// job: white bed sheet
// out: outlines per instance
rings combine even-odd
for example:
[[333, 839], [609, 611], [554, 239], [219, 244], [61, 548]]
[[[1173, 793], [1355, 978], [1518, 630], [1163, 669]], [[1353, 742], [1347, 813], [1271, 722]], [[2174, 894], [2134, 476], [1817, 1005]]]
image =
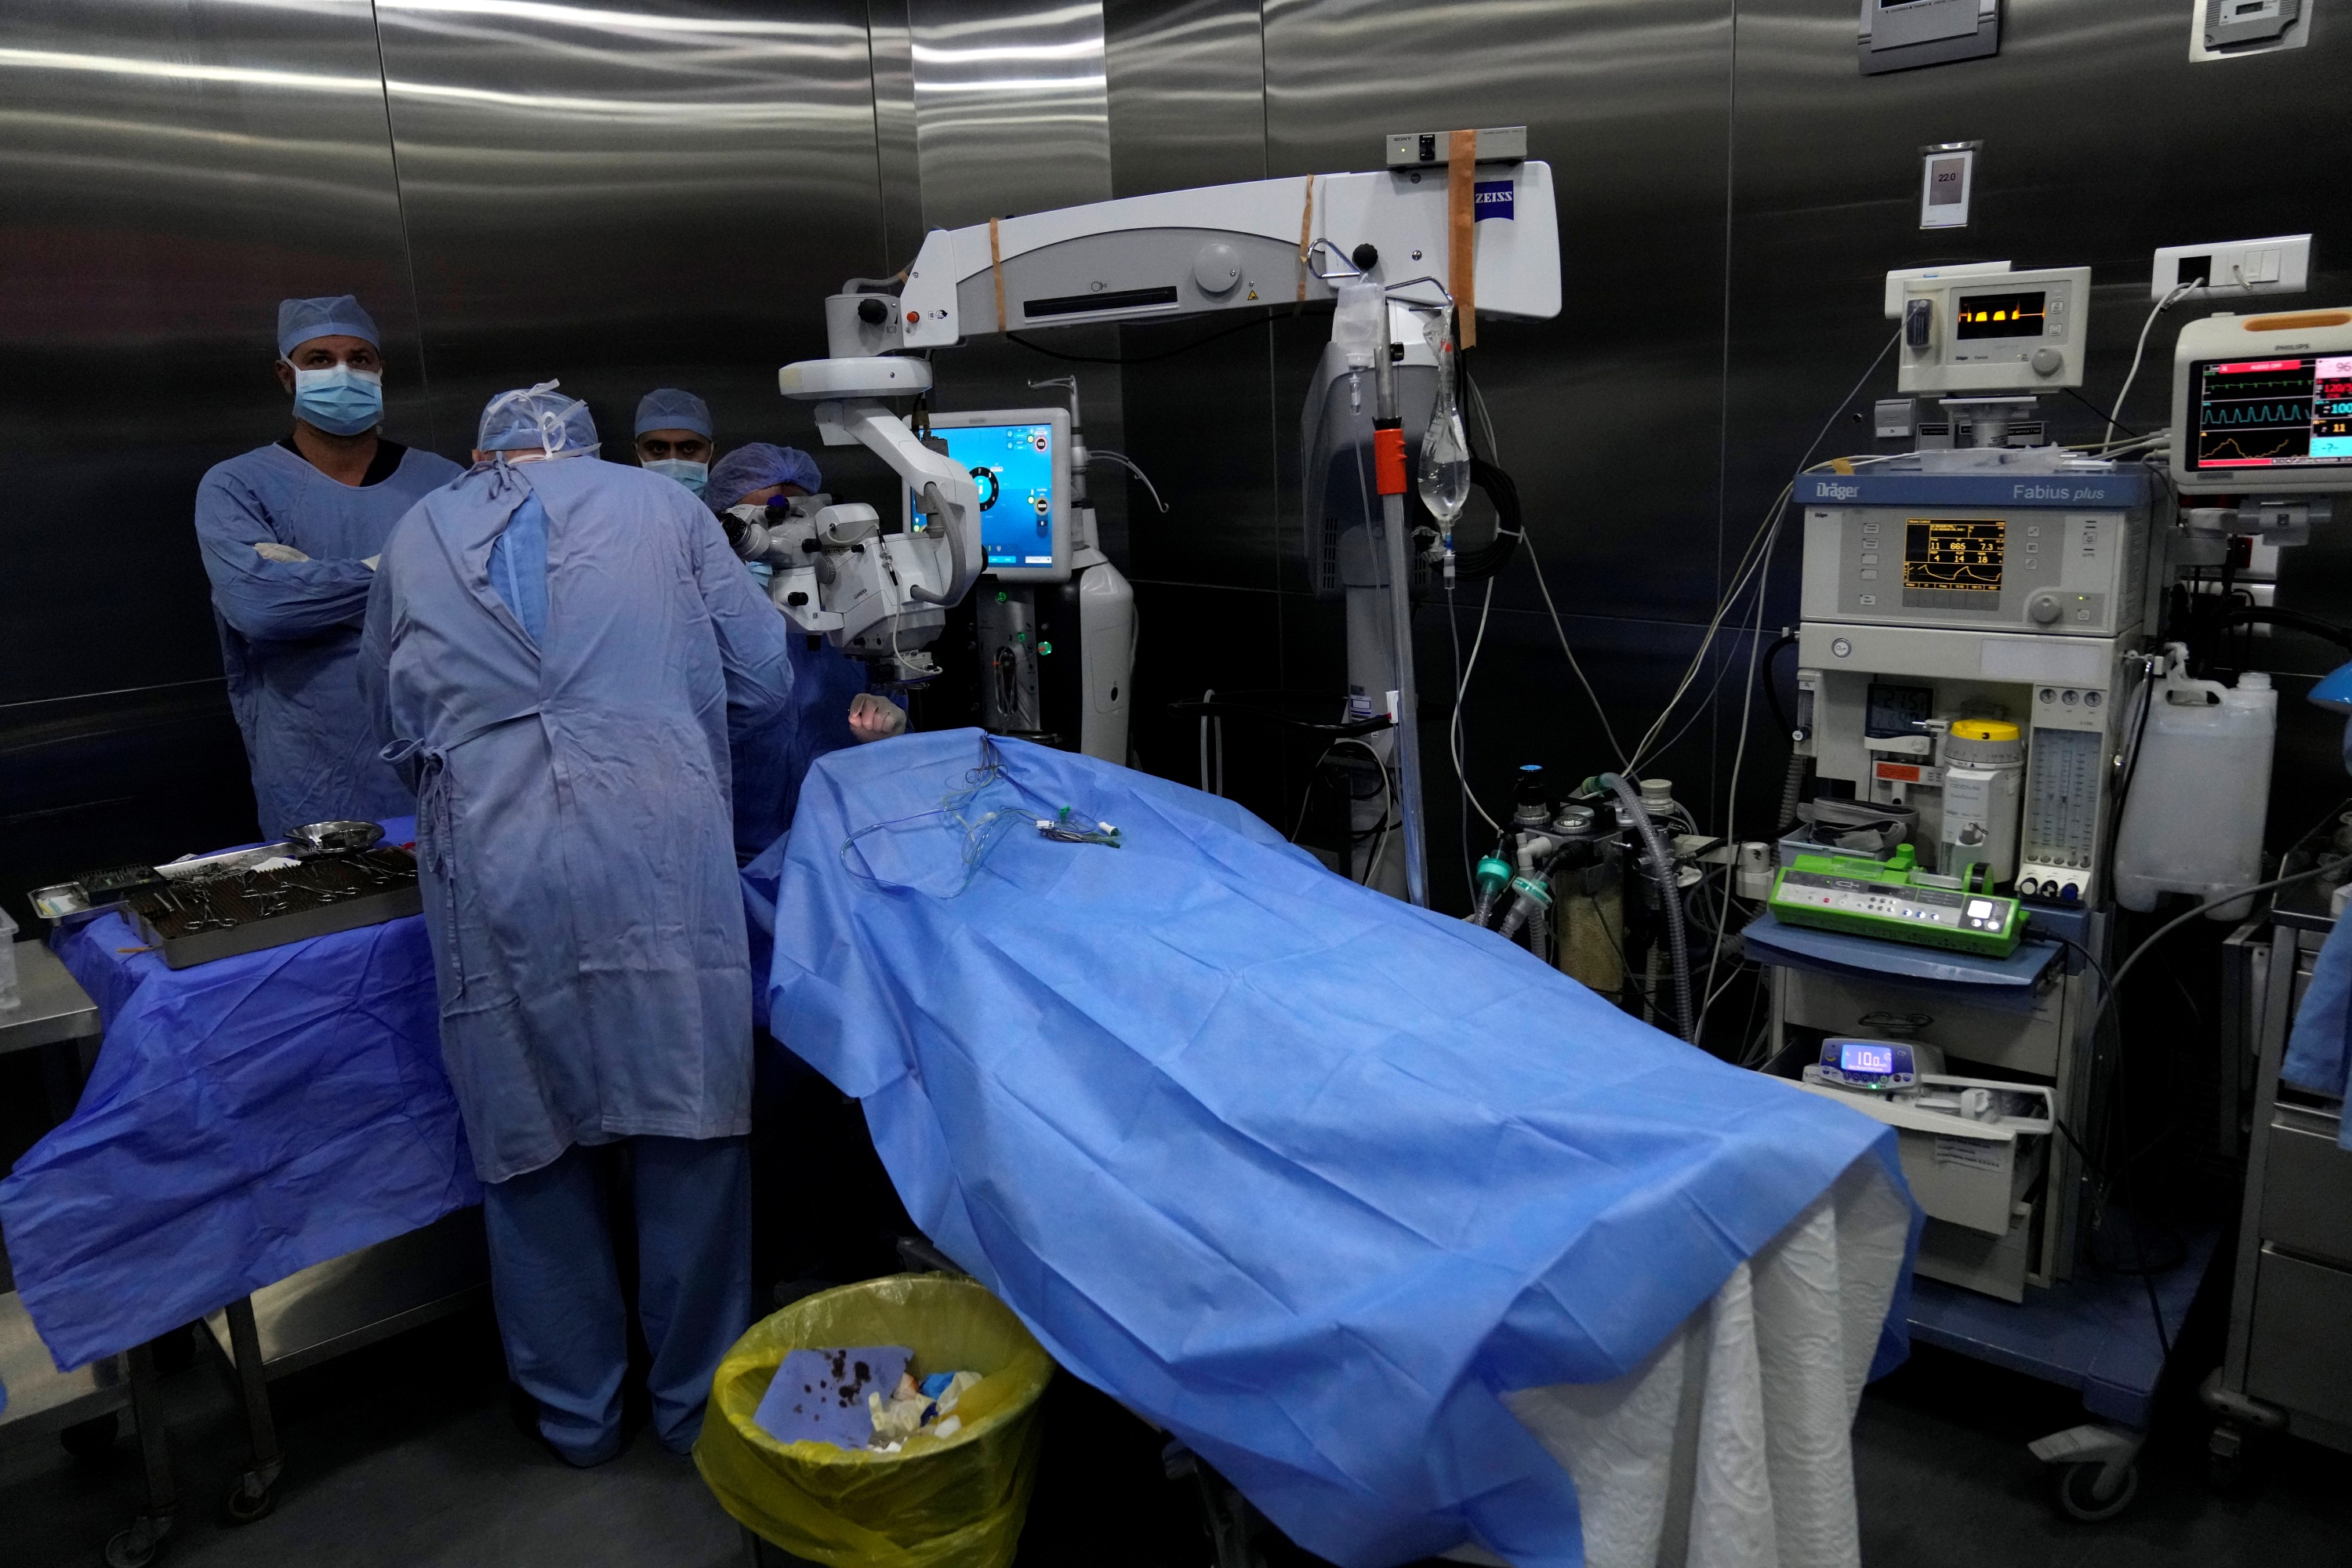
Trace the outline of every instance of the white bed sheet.
[[[1911, 1209], [1907, 1195], [1875, 1159], [1864, 1159], [1748, 1262], [1634, 1371], [1606, 1384], [1558, 1384], [1506, 1394], [1506, 1404], [1571, 1474], [1579, 1494], [1587, 1568], [1860, 1568], [1850, 1436], [1852, 1422], [1901, 1272]], [[1447, 1554], [1454, 1561], [1502, 1565], [1506, 1560], [1472, 1546]]]

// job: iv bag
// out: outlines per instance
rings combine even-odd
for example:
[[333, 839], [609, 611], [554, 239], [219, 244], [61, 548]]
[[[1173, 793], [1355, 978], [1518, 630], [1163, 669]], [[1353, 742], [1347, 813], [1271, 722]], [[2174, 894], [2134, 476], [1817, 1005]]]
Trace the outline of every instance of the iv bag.
[[1423, 330], [1438, 364], [1437, 395], [1421, 448], [1418, 489], [1423, 501], [1442, 530], [1449, 531], [1466, 503], [1470, 482], [1470, 449], [1455, 392], [1455, 348], [1451, 337], [1449, 311], [1434, 316]]
[[1381, 312], [1386, 309], [1385, 293], [1380, 284], [1362, 282], [1339, 282], [1331, 340], [1340, 348], [1349, 366], [1358, 370], [1372, 367], [1381, 333]]

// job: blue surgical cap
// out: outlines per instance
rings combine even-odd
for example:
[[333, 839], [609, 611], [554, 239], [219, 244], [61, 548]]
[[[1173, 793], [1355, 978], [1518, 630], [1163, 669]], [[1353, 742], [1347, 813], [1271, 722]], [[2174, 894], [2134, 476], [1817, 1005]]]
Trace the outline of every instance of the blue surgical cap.
[[637, 437], [656, 429], [682, 429], [695, 432], [710, 440], [715, 436], [708, 405], [697, 395], [680, 389], [664, 388], [646, 393], [637, 406], [634, 433]]
[[278, 308], [278, 340], [279, 355], [287, 356], [301, 343], [323, 336], [342, 335], [361, 338], [381, 349], [381, 337], [375, 323], [352, 295], [282, 300]]
[[813, 494], [823, 489], [822, 475], [814, 460], [803, 450], [764, 443], [752, 443], [729, 452], [710, 469], [703, 498], [716, 511], [724, 511], [739, 503], [747, 493], [780, 484], [793, 484]]
[[491, 399], [482, 413], [476, 447], [480, 451], [507, 451], [544, 447], [551, 456], [595, 450], [599, 444], [592, 416], [585, 403], [560, 393], [558, 381], [549, 380], [528, 388], [503, 392]]

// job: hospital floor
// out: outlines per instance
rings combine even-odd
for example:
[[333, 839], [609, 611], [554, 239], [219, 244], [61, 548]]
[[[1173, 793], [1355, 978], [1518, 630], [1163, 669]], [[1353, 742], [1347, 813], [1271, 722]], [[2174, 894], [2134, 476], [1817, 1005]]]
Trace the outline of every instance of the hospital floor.
[[[186, 1566], [331, 1563], [349, 1568], [740, 1568], [740, 1537], [691, 1468], [641, 1435], [618, 1461], [591, 1473], [568, 1470], [511, 1426], [495, 1330], [485, 1310], [446, 1320], [278, 1383], [274, 1394], [289, 1465], [274, 1515], [239, 1530], [216, 1521], [241, 1450], [242, 1425], [215, 1369], [203, 1358], [164, 1381], [184, 1501], [181, 1533], [165, 1561]], [[2105, 1527], [2062, 1519], [2023, 1444], [2078, 1418], [2069, 1397], [2040, 1384], [1928, 1350], [1867, 1395], [1855, 1434], [1865, 1563], [1911, 1568], [2166, 1568], [2342, 1563], [2352, 1516], [2352, 1460], [2288, 1442], [2268, 1454], [2260, 1489], [2242, 1498], [2217, 1498], [2203, 1484], [2203, 1425], [2176, 1398], [2145, 1460], [2141, 1498], [2131, 1513]], [[1210, 1557], [1187, 1491], [1163, 1479], [1158, 1436], [1066, 1376], [1048, 1397], [1047, 1442], [1020, 1564], [1203, 1568]], [[134, 1447], [126, 1436], [107, 1461], [76, 1461], [50, 1439], [0, 1449], [0, 1568], [95, 1568], [104, 1539], [125, 1521], [138, 1492]], [[1277, 1549], [1275, 1568], [1314, 1561]]]

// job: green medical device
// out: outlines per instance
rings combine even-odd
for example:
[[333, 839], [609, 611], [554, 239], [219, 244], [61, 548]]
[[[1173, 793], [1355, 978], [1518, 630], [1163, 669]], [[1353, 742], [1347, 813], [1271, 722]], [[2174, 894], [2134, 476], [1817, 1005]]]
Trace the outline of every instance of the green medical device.
[[1832, 855], [1800, 855], [1777, 876], [1768, 906], [1782, 922], [2005, 958], [2015, 951], [2029, 918], [2013, 897], [1914, 884], [1914, 847], [1900, 845], [1891, 861]]

